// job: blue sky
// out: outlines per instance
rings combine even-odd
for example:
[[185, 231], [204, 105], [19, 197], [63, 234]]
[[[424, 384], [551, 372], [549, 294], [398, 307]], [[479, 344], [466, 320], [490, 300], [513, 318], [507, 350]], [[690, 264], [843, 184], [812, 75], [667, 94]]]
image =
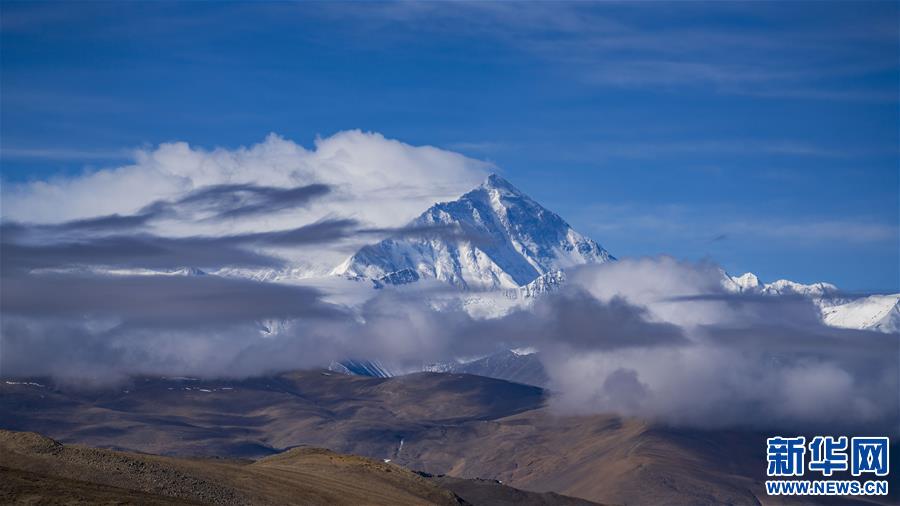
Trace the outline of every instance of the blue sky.
[[353, 128], [375, 131], [411, 144], [430, 144], [494, 162], [511, 181], [618, 256], [668, 254], [691, 259], [712, 258], [732, 272], [756, 271], [763, 279], [827, 280], [854, 291], [900, 290], [898, 138], [898, 4], [894, 2], [674, 3], [329, 3], [2, 3], [0, 161], [6, 184], [125, 164], [130, 149], [178, 139], [205, 147], [234, 147], [259, 142], [271, 131], [308, 146], [316, 136]]

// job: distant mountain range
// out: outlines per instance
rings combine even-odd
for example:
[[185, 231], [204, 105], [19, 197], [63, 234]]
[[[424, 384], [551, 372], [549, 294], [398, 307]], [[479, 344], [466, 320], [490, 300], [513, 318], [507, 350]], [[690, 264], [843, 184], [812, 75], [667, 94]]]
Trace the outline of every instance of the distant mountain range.
[[861, 297], [850, 297], [842, 294], [836, 286], [828, 283], [801, 284], [787, 280], [780, 280], [770, 283], [762, 283], [753, 273], [746, 273], [740, 276], [727, 276], [722, 282], [727, 290], [737, 293], [745, 293], [778, 296], [800, 296], [809, 297], [821, 310], [824, 323], [834, 327], [866, 329], [889, 333], [900, 332], [900, 294], [872, 295]]
[[[524, 301], [558, 289], [566, 280], [565, 270], [575, 266], [610, 262], [616, 259], [595, 241], [576, 231], [561, 217], [545, 208], [501, 177], [493, 173], [479, 186], [453, 201], [435, 204], [410, 223], [411, 228], [443, 227], [455, 233], [390, 237], [375, 244], [364, 246], [333, 270], [332, 274], [359, 280], [370, 280], [375, 287], [411, 284], [423, 279], [434, 279], [448, 283], [466, 292], [501, 291], [509, 298]], [[722, 284], [729, 292], [779, 296], [802, 296], [811, 298], [822, 311], [823, 321], [832, 326], [891, 332], [900, 332], [900, 294], [870, 296], [858, 298], [842, 295], [836, 286], [828, 283], [801, 284], [786, 279], [764, 284], [752, 272], [733, 277], [722, 271]], [[468, 294], [468, 302], [483, 314], [502, 313], [504, 308], [485, 307], [495, 302], [490, 298]]]
[[[612, 262], [617, 259], [594, 240], [576, 231], [560, 216], [547, 209], [496, 174], [491, 174], [482, 184], [453, 201], [436, 203], [403, 228], [408, 231], [362, 247], [330, 272], [330, 278], [342, 278], [371, 283], [374, 288], [408, 285], [424, 280], [436, 280], [457, 288], [467, 310], [477, 317], [499, 316], [542, 295], [558, 289], [566, 283], [566, 270], [580, 265]], [[890, 333], [900, 331], [900, 294], [856, 296], [843, 293], [834, 285], [824, 282], [803, 284], [784, 279], [765, 284], [750, 272], [735, 277], [722, 271], [722, 285], [728, 292], [758, 295], [808, 297], [820, 308], [824, 324], [838, 327], [864, 329]], [[208, 273], [189, 268], [154, 273], [168, 275], [214, 275], [248, 278], [264, 282], [303, 282], [310, 279], [322, 279], [322, 274], [297, 266], [279, 270], [265, 269], [227, 268]], [[373, 366], [357, 363], [350, 368], [368, 369]], [[341, 286], [329, 286], [329, 292], [340, 292]], [[150, 274], [146, 272], [117, 272], [111, 274]], [[384, 372], [390, 368], [373, 367]]]
[[[409, 228], [443, 227], [454, 233], [391, 237], [362, 248], [333, 270], [331, 274], [357, 280], [368, 280], [377, 288], [412, 284], [424, 279], [436, 279], [460, 289], [466, 310], [479, 317], [499, 316], [536, 298], [559, 289], [566, 283], [566, 269], [585, 264], [600, 264], [617, 260], [598, 243], [576, 231], [561, 217], [545, 208], [495, 173], [477, 187], [454, 201], [437, 203], [411, 222]], [[867, 296], [858, 298], [842, 295], [837, 287], [828, 283], [803, 284], [787, 280], [763, 283], [752, 273], [734, 276], [722, 271], [722, 287], [731, 293], [770, 296], [798, 296], [810, 298], [822, 312], [823, 323], [831, 326], [900, 333], [900, 294]], [[536, 355], [505, 350], [473, 361], [452, 360], [424, 366], [423, 371], [469, 373], [540, 386], [546, 386], [546, 375]], [[356, 360], [332, 365], [332, 370], [365, 376], [388, 377], [408, 371], [394, 371], [389, 364]]]
[[[209, 273], [189, 268], [157, 272], [109, 272], [113, 274], [208, 275], [248, 278], [262, 282], [323, 283], [329, 295], [338, 303], [352, 306], [368, 299], [366, 286], [344, 280], [368, 283], [375, 289], [391, 286], [401, 290], [425, 280], [442, 282], [457, 289], [453, 294], [443, 293], [476, 318], [491, 318], [501, 316], [516, 308], [530, 305], [539, 297], [558, 290], [567, 283], [567, 270], [577, 266], [613, 262], [617, 259], [598, 243], [573, 229], [563, 218], [542, 206], [501, 177], [493, 173], [480, 185], [454, 201], [436, 203], [403, 228], [408, 231], [362, 247], [324, 277], [301, 267], [289, 267], [282, 270], [229, 268]], [[900, 294], [856, 296], [845, 294], [834, 285], [824, 282], [803, 284], [784, 279], [764, 284], [753, 272], [735, 276], [721, 270], [721, 284], [726, 291], [737, 294], [808, 297], [820, 310], [823, 323], [830, 326], [900, 334]], [[361, 376], [388, 377], [420, 370], [475, 374], [545, 387], [547, 377], [536, 354], [499, 350], [493, 355], [463, 360], [449, 356], [445, 362], [423, 365], [419, 370], [397, 369], [390, 364], [360, 357], [329, 365], [332, 371]], [[261, 322], [261, 332], [266, 335], [278, 332], [287, 322]]]

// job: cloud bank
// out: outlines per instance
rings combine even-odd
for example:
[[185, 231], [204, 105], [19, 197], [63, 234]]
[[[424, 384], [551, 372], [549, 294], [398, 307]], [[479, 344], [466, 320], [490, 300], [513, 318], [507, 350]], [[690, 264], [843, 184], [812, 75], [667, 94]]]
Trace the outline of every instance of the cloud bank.
[[2, 301], [4, 344], [0, 361], [5, 376], [53, 376], [63, 381], [107, 383], [135, 374], [237, 377], [328, 365], [333, 359], [368, 358], [410, 368], [456, 356], [479, 356], [510, 348], [535, 347], [549, 377], [550, 407], [562, 414], [613, 412], [678, 426], [710, 428], [742, 427], [793, 430], [897, 431], [898, 427], [898, 335], [826, 327], [817, 319], [810, 301], [797, 298], [766, 298], [726, 293], [717, 283], [715, 265], [682, 263], [662, 257], [579, 268], [566, 288], [497, 319], [472, 318], [461, 305], [435, 310], [429, 296], [438, 285], [373, 291], [371, 299], [353, 308], [325, 302], [318, 289], [206, 276], [50, 277], [12, 282]]
[[[44, 181], [3, 185], [0, 209], [6, 221], [46, 224], [128, 216], [137, 221], [145, 213], [154, 213], [152, 223], [147, 219], [148, 232], [166, 236], [224, 235], [291, 229], [325, 220], [349, 219], [371, 228], [401, 227], [435, 202], [454, 198], [481, 182], [491, 168], [490, 164], [430, 146], [413, 146], [372, 133], [351, 130], [316, 140], [311, 150], [272, 133], [262, 142], [245, 148], [207, 150], [179, 142], [161, 144], [157, 148], [135, 151], [133, 164]], [[302, 251], [283, 250], [279, 254], [323, 272], [337, 264], [346, 254], [360, 244], [336, 243]], [[167, 215], [155, 205], [162, 202], [182, 208], [193, 208], [198, 214], [191, 219]], [[240, 215], [226, 209], [204, 209], [204, 205], [226, 206], [239, 203]], [[316, 205], [303, 205], [312, 200]]]
[[[572, 275], [573, 282], [602, 302], [622, 299], [646, 310], [647, 320], [674, 323], [688, 342], [678, 346], [649, 346], [598, 351], [585, 349], [573, 350], [551, 346], [542, 360], [551, 379], [554, 406], [567, 412], [613, 411], [678, 425], [720, 428], [738, 426], [811, 430], [856, 430], [873, 427], [894, 432], [900, 429], [900, 371], [898, 367], [900, 336], [825, 327], [811, 301], [803, 298], [736, 295], [723, 291], [718, 267], [709, 263], [692, 264], [663, 258], [621, 261], [614, 265], [582, 269]], [[603, 336], [606, 331], [598, 328], [595, 335]]]
[[140, 208], [158, 200], [171, 200], [198, 188], [219, 185], [255, 185], [279, 188], [292, 188], [317, 183], [332, 186], [336, 195], [332, 207], [319, 213], [340, 212], [345, 216], [362, 219], [376, 226], [400, 226], [437, 200], [455, 197], [479, 183], [490, 168], [489, 164], [430, 146], [413, 146], [372, 133], [354, 130], [340, 132], [330, 137], [317, 139], [312, 150], [272, 133], [261, 143], [231, 150], [223, 148], [207, 150], [179, 142], [165, 143], [152, 150], [137, 150], [134, 164], [77, 175], [16, 185], [4, 184], [2, 214], [7, 220], [48, 223], [115, 214], [135, 214]]

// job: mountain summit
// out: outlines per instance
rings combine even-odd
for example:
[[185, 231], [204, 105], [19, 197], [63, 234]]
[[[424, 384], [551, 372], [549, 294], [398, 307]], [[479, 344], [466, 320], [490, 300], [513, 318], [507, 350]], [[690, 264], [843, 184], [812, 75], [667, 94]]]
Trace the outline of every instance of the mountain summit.
[[334, 270], [332, 274], [373, 279], [377, 284], [403, 284], [430, 277], [464, 289], [514, 288], [528, 284], [543, 275], [577, 265], [615, 260], [599, 244], [577, 232], [559, 216], [543, 207], [500, 176], [492, 174], [479, 186], [454, 201], [435, 204], [410, 223], [411, 227], [457, 230], [458, 234], [434, 234], [430, 236], [392, 237], [362, 248]]

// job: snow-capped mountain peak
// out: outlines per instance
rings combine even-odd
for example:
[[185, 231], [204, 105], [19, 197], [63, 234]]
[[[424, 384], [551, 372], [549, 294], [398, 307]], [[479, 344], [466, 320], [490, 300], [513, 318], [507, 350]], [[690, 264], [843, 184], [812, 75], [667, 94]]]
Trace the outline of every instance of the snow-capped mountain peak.
[[731, 276], [723, 271], [723, 285], [726, 290], [735, 293], [747, 293], [765, 295], [796, 295], [817, 298], [832, 296], [838, 293], [838, 289], [835, 285], [823, 282], [818, 282], [810, 284], [804, 284], [784, 279], [777, 280], [770, 283], [762, 283], [755, 274], [749, 272], [739, 276]]
[[521, 192], [505, 179], [495, 173], [491, 173], [479, 187], [480, 188], [488, 189], [490, 191], [495, 191], [508, 194], [508, 195], [525, 196]]
[[760, 285], [760, 281], [756, 275], [750, 272], [744, 274], [739, 276], [726, 276], [724, 281], [726, 284], [726, 288], [732, 291], [741, 293], [744, 292], [752, 292], [758, 289]]
[[399, 284], [430, 278], [446, 282], [464, 289], [518, 288], [547, 273], [586, 263], [601, 263], [614, 259], [599, 244], [577, 232], [559, 216], [545, 208], [498, 175], [492, 174], [480, 185], [454, 201], [437, 203], [410, 223], [411, 227], [447, 227], [460, 233], [410, 237], [393, 237], [372, 245], [365, 246], [334, 270], [334, 274], [373, 279], [376, 283]]

